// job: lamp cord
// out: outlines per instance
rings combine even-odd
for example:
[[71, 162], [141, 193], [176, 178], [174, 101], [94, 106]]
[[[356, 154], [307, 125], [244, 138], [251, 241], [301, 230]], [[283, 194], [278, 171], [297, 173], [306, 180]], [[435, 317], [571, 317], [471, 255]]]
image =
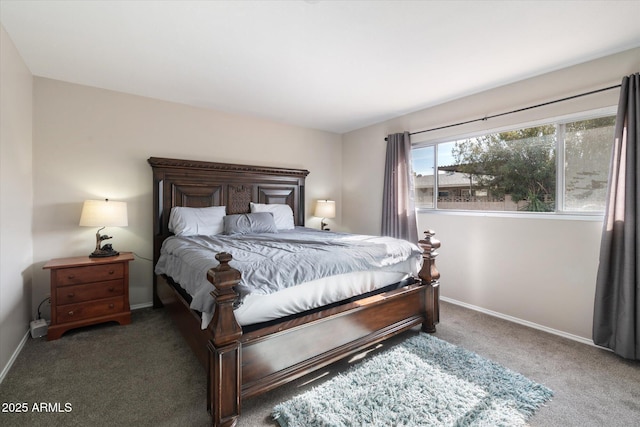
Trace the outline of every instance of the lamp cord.
[[146, 260], [150, 262], [153, 262], [153, 260], [145, 257], [140, 256], [140, 255], [135, 252], [132, 252], [135, 256], [141, 259]]
[[38, 318], [37, 316], [38, 321], [40, 318], [41, 320], [41, 312], [40, 310], [43, 303], [47, 301], [50, 302], [50, 297], [46, 297], [46, 298], [42, 300], [38, 306], [37, 311]]

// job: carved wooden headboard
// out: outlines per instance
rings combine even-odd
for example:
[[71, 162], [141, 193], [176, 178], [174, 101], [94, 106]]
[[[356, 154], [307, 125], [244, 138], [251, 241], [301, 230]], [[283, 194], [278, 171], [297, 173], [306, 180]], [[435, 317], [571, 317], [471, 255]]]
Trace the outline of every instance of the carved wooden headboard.
[[153, 205], [154, 266], [158, 259], [162, 242], [171, 235], [168, 229], [169, 214], [172, 207], [176, 206], [193, 207], [226, 206], [227, 214], [249, 213], [250, 209], [250, 202], [270, 204], [276, 203], [287, 204], [293, 209], [295, 225], [304, 225], [305, 217], [304, 209], [305, 205], [304, 198], [305, 177], [310, 173], [306, 170], [219, 163], [151, 157], [148, 161], [153, 170]]

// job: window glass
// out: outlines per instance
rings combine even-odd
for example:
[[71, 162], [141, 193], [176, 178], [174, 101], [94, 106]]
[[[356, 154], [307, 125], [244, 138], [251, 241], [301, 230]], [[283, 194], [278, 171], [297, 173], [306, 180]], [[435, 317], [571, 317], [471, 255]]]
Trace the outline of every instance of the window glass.
[[[555, 172], [555, 126], [542, 126], [506, 132], [488, 134], [473, 138], [457, 141], [452, 145], [451, 150], [454, 162], [451, 166], [439, 167], [441, 171], [448, 173], [447, 189], [450, 197], [438, 204], [438, 208], [472, 210], [549, 212], [554, 210], [556, 181]], [[445, 189], [441, 184], [439, 191]]]
[[571, 211], [597, 212], [605, 209], [608, 173], [612, 144], [614, 136], [615, 117], [604, 117], [595, 119], [566, 123], [564, 132], [565, 150], [565, 189], [564, 210]]
[[[490, 133], [476, 137], [445, 142], [413, 150], [413, 163], [416, 188], [416, 207], [424, 208], [519, 212], [603, 212], [606, 193], [607, 175], [615, 117], [606, 117], [562, 123], [553, 123], [501, 132]], [[558, 162], [557, 148], [564, 154], [563, 180], [557, 180]], [[560, 196], [561, 206], [556, 205], [556, 194]], [[434, 204], [434, 193], [437, 197]]]
[[434, 150], [434, 146], [421, 148], [412, 150], [412, 157], [415, 193], [415, 204], [417, 208], [434, 208], [434, 167], [435, 161]]

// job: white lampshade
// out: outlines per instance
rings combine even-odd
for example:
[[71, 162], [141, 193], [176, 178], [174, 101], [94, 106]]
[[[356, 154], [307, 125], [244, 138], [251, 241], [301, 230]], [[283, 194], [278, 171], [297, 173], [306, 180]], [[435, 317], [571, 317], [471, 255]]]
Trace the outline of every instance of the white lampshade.
[[314, 216], [324, 218], [335, 218], [336, 214], [335, 205], [335, 201], [331, 200], [318, 200], [315, 209]]
[[121, 227], [128, 226], [127, 206], [126, 202], [117, 202], [106, 200], [87, 200], [84, 202], [79, 225], [81, 226], [100, 227]]

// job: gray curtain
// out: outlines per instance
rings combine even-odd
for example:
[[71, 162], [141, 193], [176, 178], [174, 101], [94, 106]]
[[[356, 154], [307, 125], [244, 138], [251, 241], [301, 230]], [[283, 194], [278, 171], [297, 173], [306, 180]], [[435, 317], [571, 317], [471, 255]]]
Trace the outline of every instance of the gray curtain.
[[415, 209], [413, 180], [411, 162], [411, 146], [409, 132], [388, 135], [387, 140], [386, 160], [383, 195], [382, 228], [381, 232], [383, 236], [389, 236], [407, 240], [416, 243], [418, 239]]
[[640, 187], [640, 161], [638, 155], [638, 135], [640, 131], [640, 72], [623, 78], [616, 121], [614, 144], [609, 173], [609, 183], [596, 286], [594, 313], [593, 336], [594, 343], [611, 349], [617, 354], [628, 359], [640, 360], [640, 287], [639, 283], [640, 247], [638, 220], [640, 213], [640, 201], [638, 194]]

